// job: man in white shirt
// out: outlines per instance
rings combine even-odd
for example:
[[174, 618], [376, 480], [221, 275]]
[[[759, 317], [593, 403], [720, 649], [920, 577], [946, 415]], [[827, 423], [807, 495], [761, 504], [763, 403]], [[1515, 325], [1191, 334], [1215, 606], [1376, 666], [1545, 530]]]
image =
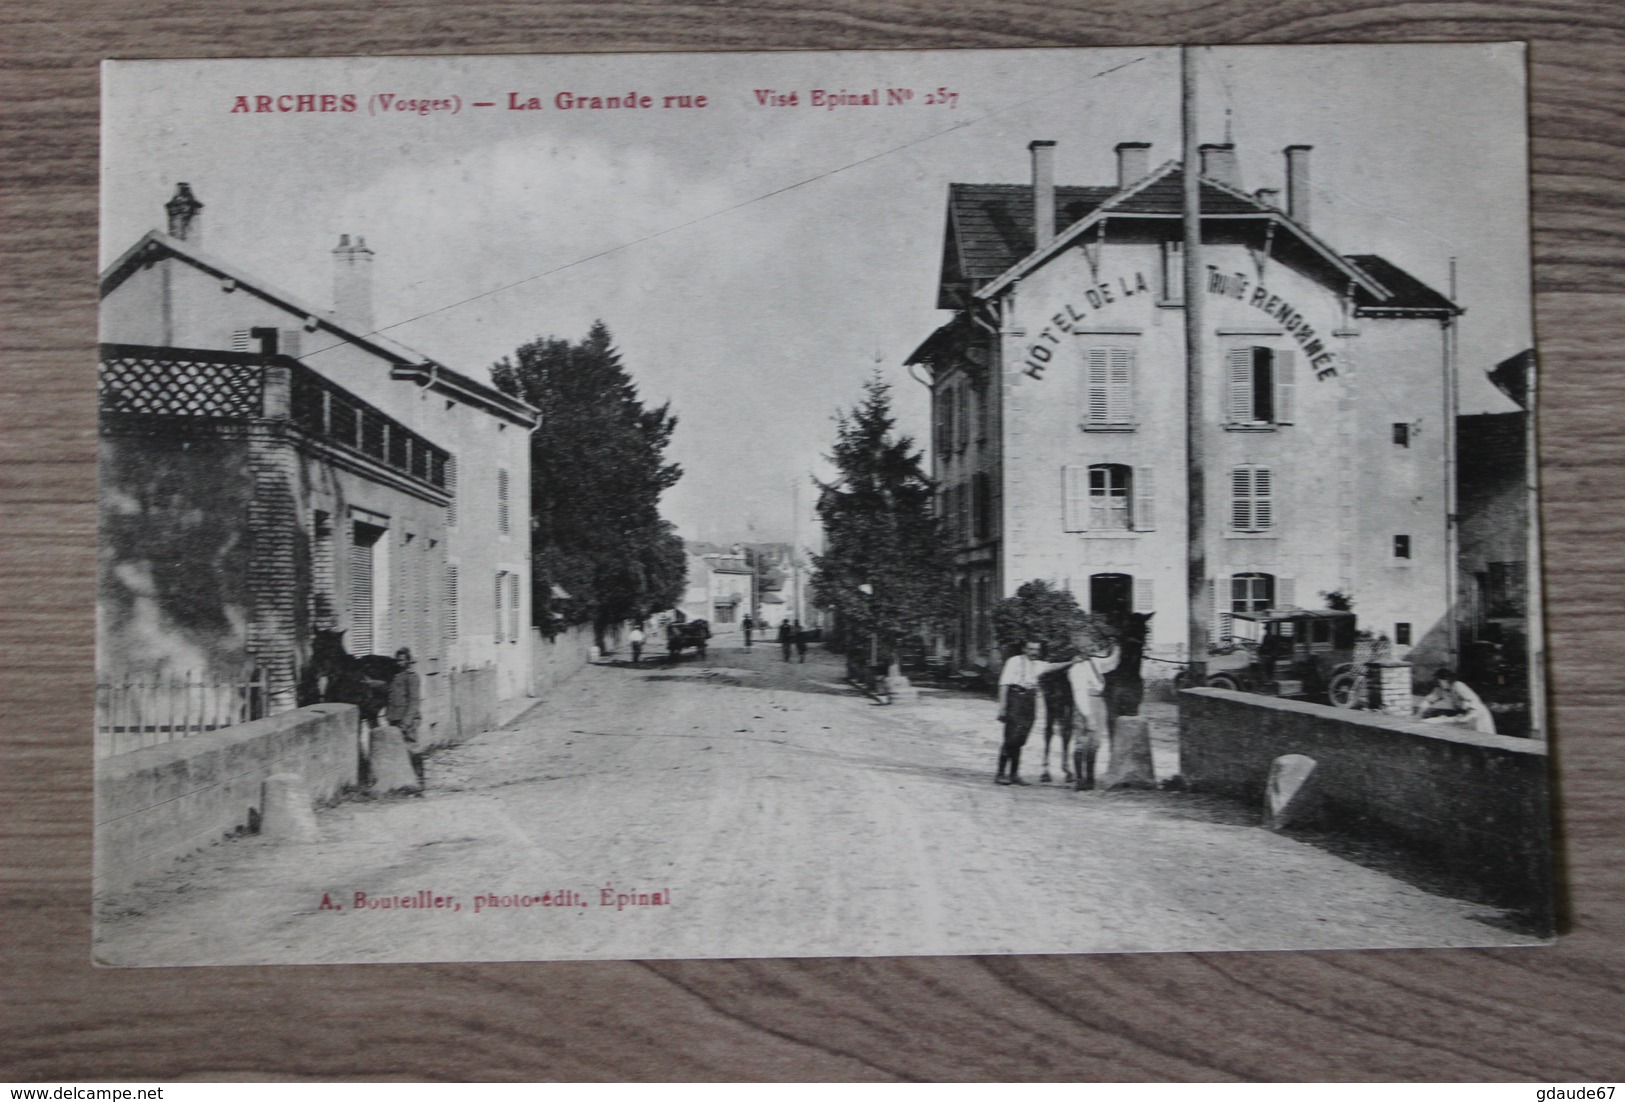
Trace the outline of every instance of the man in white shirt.
[[1437, 670], [1435, 688], [1417, 708], [1418, 713], [1426, 722], [1457, 726], [1488, 734], [1496, 734], [1493, 715], [1478, 695], [1468, 686], [1456, 678], [1453, 670], [1445, 668]]
[[640, 663], [641, 655], [645, 641], [645, 634], [642, 627], [640, 623], [633, 627], [628, 637], [632, 658], [632, 662], [635, 666]]
[[1069, 668], [1077, 662], [1052, 663], [1041, 660], [1042, 644], [1036, 640], [1024, 643], [1023, 652], [1008, 659], [1004, 664], [999, 681], [999, 718], [1004, 724], [1003, 743], [1000, 750], [996, 783], [1008, 785], [1026, 785], [1019, 775], [1021, 752], [1034, 724], [1036, 713], [1038, 678], [1047, 673]]

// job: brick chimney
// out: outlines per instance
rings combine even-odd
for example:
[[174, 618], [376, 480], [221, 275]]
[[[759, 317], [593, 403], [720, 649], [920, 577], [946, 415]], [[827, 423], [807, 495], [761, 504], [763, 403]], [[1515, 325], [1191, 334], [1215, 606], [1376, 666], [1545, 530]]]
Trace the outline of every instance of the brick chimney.
[[1203, 144], [1198, 147], [1201, 164], [1201, 176], [1237, 188], [1241, 187], [1239, 169], [1234, 146], [1231, 142], [1222, 144]]
[[165, 205], [168, 218], [168, 235], [177, 239], [185, 240], [200, 248], [202, 241], [202, 225], [200, 213], [204, 206], [194, 195], [188, 182], [179, 182], [174, 196]]
[[1144, 142], [1122, 142], [1115, 147], [1117, 159], [1118, 178], [1117, 183], [1119, 190], [1124, 190], [1148, 175], [1151, 144]]
[[352, 245], [350, 235], [342, 234], [333, 253], [335, 262], [334, 275], [334, 315], [339, 322], [363, 334], [372, 332], [374, 327], [373, 307], [372, 264], [374, 253], [365, 244], [364, 238], [357, 236]]
[[1286, 163], [1286, 209], [1289, 217], [1301, 226], [1308, 227], [1310, 218], [1309, 164], [1307, 158], [1313, 146], [1305, 145], [1290, 145], [1283, 150]]
[[1054, 141], [1036, 140], [1029, 144], [1032, 162], [1033, 206], [1035, 233], [1034, 250], [1042, 248], [1055, 238]]

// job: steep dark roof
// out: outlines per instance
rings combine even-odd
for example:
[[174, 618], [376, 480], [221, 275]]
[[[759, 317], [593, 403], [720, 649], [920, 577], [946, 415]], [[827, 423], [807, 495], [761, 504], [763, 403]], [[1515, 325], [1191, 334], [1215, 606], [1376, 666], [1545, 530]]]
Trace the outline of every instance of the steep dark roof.
[[1391, 292], [1392, 298], [1380, 301], [1361, 288], [1356, 288], [1355, 303], [1358, 312], [1364, 314], [1406, 313], [1447, 314], [1459, 314], [1463, 311], [1446, 297], [1380, 256], [1369, 254], [1346, 255], [1344, 258]]
[[[937, 306], [940, 310], [964, 307], [966, 295], [1003, 275], [1035, 251], [1032, 188], [1025, 184], [953, 184], [949, 188], [947, 224]], [[1380, 316], [1448, 316], [1463, 312], [1459, 306], [1382, 257], [1370, 254], [1339, 256], [1283, 212], [1234, 187], [1203, 179], [1200, 191], [1203, 215], [1232, 216], [1256, 215], [1288, 226], [1295, 245], [1277, 236], [1278, 248], [1295, 251], [1308, 262], [1331, 265], [1345, 276], [1353, 270], [1392, 294], [1387, 299], [1356, 283], [1356, 310], [1362, 314]], [[1183, 169], [1172, 161], [1137, 184], [1121, 191], [1114, 187], [1056, 186], [1056, 235], [1098, 212], [1103, 217], [1178, 218], [1183, 211]]]
[[[1176, 168], [1154, 179], [1138, 190], [1130, 189], [1121, 201], [1109, 204], [1111, 213], [1169, 215], [1177, 216], [1183, 214], [1183, 169]], [[1201, 188], [1201, 208], [1204, 214], [1249, 214], [1275, 210], [1250, 197], [1204, 179]]]
[[[1034, 249], [1034, 216], [1031, 186], [1016, 184], [954, 184], [950, 185], [949, 202], [952, 225], [956, 231], [962, 274], [977, 282], [995, 278]], [[1117, 191], [1109, 187], [1056, 186], [1054, 233], [1058, 233], [1086, 216]]]
[[1530, 408], [1530, 390], [1536, 368], [1534, 349], [1528, 349], [1503, 361], [1488, 373], [1491, 382], [1512, 400], [1525, 410]]

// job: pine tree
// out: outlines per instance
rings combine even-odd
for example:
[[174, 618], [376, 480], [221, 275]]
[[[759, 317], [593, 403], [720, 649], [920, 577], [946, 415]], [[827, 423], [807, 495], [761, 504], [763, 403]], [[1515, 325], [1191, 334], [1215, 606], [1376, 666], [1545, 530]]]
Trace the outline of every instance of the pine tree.
[[839, 472], [835, 481], [820, 484], [818, 512], [825, 531], [825, 553], [813, 555], [812, 593], [818, 607], [836, 612], [849, 647], [876, 635], [888, 663], [894, 665], [898, 639], [933, 627], [953, 615], [952, 561], [932, 509], [934, 488], [911, 438], [894, 436], [888, 385], [875, 376], [865, 384], [865, 397], [856, 409], [837, 418], [837, 437], [831, 458]]
[[[607, 626], [677, 605], [686, 582], [686, 558], [681, 538], [659, 512], [659, 497], [681, 477], [681, 467], [665, 462], [664, 453], [678, 421], [667, 405], [645, 409], [605, 324], [598, 320], [579, 344], [555, 337], [538, 338], [492, 367], [495, 386], [538, 407], [542, 418], [531, 442], [531, 501], [534, 592], [537, 624], [553, 631], [570, 624], [593, 623], [601, 644]], [[567, 599], [555, 598], [555, 586], [569, 595]]]

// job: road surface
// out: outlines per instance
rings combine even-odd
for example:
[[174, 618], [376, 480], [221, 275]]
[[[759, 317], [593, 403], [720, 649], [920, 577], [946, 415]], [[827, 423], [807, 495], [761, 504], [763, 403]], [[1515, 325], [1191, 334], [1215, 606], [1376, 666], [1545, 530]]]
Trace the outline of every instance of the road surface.
[[[430, 757], [426, 795], [350, 801], [320, 812], [321, 842], [284, 845], [253, 837], [221, 843], [132, 890], [100, 899], [96, 958], [110, 964], [410, 961], [1256, 949], [1512, 944], [1535, 940], [1508, 932], [1495, 909], [1442, 896], [1256, 826], [1256, 815], [1181, 792], [1079, 793], [1061, 785], [995, 786], [997, 731], [990, 699], [959, 693], [925, 693], [919, 703], [880, 706], [841, 684], [838, 660], [815, 650], [806, 665], [783, 663], [772, 646], [711, 651], [708, 661], [588, 667], [511, 725]], [[1023, 773], [1037, 781], [1037, 748], [1029, 747]]]

